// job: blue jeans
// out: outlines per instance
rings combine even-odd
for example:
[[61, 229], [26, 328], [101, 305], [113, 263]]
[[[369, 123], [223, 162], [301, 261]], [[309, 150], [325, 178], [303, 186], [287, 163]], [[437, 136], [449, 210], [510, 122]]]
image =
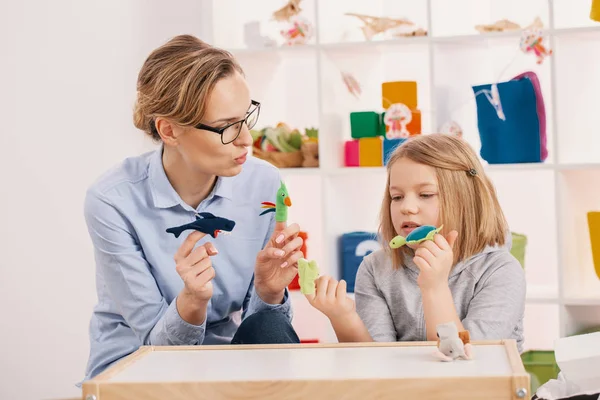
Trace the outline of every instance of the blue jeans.
[[300, 343], [300, 340], [289, 320], [283, 313], [271, 310], [264, 310], [253, 314], [244, 319], [240, 325], [233, 338], [230, 344], [268, 344], [291, 343]]

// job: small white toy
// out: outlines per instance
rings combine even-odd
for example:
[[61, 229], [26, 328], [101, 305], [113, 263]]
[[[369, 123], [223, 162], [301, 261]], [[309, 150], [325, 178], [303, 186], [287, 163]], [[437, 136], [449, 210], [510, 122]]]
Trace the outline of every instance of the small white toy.
[[472, 359], [472, 346], [470, 343], [470, 336], [467, 330], [459, 332], [454, 322], [449, 322], [447, 323], [437, 325], [438, 344], [437, 345], [438, 349], [434, 352], [434, 356], [438, 358], [442, 361], [453, 361], [457, 359], [461, 359], [468, 360]]

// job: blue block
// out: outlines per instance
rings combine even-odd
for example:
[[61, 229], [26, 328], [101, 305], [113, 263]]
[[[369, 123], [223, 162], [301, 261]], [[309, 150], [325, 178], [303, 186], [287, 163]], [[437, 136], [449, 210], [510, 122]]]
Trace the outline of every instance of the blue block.
[[[497, 84], [502, 109], [505, 116], [505, 120], [500, 119], [496, 111], [484, 93], [476, 95], [477, 113], [477, 121], [481, 144], [480, 154], [482, 158], [490, 164], [521, 163], [541, 162], [542, 154], [540, 132], [540, 123], [536, 106], [536, 94], [532, 82], [528, 79], [519, 79]], [[473, 93], [477, 93], [483, 90], [491, 90], [491, 84], [472, 86]]]
[[374, 251], [381, 249], [381, 244], [377, 241], [378, 237], [376, 233], [358, 231], [343, 234], [340, 238], [340, 260], [341, 278], [347, 282], [347, 292], [354, 292], [355, 280], [357, 271], [364, 257]]
[[392, 153], [395, 149], [396, 147], [400, 145], [406, 141], [406, 138], [395, 138], [393, 139], [385, 139], [383, 143], [383, 158], [384, 165], [387, 165], [387, 162]]

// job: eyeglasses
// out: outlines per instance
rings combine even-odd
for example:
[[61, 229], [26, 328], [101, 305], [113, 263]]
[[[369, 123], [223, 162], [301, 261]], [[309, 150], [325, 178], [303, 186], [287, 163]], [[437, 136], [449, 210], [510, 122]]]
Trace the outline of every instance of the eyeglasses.
[[214, 132], [221, 136], [221, 141], [224, 145], [232, 142], [236, 140], [240, 134], [242, 129], [242, 125], [245, 123], [248, 129], [252, 129], [258, 120], [260, 109], [260, 103], [252, 99], [251, 104], [253, 108], [249, 111], [244, 119], [232, 123], [220, 128], [216, 128], [202, 124], [195, 125], [194, 128]]

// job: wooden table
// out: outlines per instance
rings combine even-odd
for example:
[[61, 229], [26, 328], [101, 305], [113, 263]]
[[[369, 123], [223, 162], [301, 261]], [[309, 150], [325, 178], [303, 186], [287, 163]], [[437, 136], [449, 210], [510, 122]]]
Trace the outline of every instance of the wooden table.
[[83, 385], [83, 398], [87, 400], [117, 400], [242, 399], [400, 399], [531, 399], [529, 377], [524, 368], [514, 340], [497, 341], [473, 342], [476, 359], [467, 361], [442, 362], [431, 356], [436, 347], [434, 342], [322, 344], [143, 347]]

